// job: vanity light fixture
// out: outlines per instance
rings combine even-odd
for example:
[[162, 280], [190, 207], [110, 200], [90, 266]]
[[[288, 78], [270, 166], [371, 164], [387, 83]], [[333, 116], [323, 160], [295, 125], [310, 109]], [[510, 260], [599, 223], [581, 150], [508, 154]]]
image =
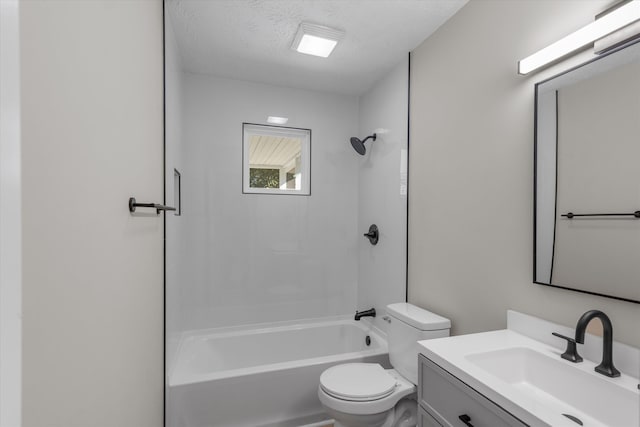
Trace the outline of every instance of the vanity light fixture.
[[288, 122], [288, 118], [284, 117], [272, 116], [268, 116], [267, 121], [267, 122], [272, 124], [283, 125], [287, 123]]
[[323, 57], [325, 58], [329, 56], [337, 44], [344, 36], [344, 31], [339, 30], [315, 24], [303, 22], [299, 27], [291, 48], [296, 51], [305, 54]]
[[[624, 47], [640, 38], [640, 20], [638, 20], [633, 23], [622, 28], [594, 42], [594, 53], [598, 55], [602, 54]], [[622, 0], [596, 16], [596, 20], [599, 19], [608, 14], [632, 0]]]
[[632, 0], [608, 14], [587, 25], [567, 36], [541, 50], [519, 61], [518, 66], [518, 70], [519, 74], [525, 75], [567, 55], [636, 21], [640, 20], [640, 0]]

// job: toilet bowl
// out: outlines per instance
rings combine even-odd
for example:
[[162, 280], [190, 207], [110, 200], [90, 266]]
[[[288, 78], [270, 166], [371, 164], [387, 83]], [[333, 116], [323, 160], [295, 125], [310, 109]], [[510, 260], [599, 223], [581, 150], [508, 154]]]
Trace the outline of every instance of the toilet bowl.
[[380, 364], [358, 363], [352, 363], [335, 366], [324, 371], [320, 378], [318, 394], [320, 400], [327, 413], [336, 420], [336, 427], [391, 427], [396, 417], [395, 409], [399, 402], [403, 399], [413, 403], [409, 405], [403, 405], [404, 413], [404, 418], [414, 418], [413, 424], [409, 423], [406, 427], [415, 425], [417, 404], [415, 400], [416, 386], [404, 378], [394, 369], [385, 370]]
[[394, 369], [384, 369], [380, 364], [366, 363], [354, 363], [338, 365], [327, 369], [321, 374], [318, 389], [318, 396], [327, 414], [334, 418], [336, 427], [414, 427], [417, 423], [417, 409], [416, 394], [418, 354], [417, 341], [448, 336], [450, 328], [449, 320], [407, 303], [399, 303], [386, 306], [390, 321], [387, 333], [390, 361]]

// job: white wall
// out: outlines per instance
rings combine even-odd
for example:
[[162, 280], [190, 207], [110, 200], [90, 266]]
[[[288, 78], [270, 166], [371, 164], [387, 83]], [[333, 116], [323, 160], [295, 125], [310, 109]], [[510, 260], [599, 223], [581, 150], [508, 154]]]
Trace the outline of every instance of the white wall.
[[21, 241], [21, 192], [20, 137], [19, 14], [19, 4], [17, 0], [2, 0], [0, 4], [0, 427], [19, 427], [21, 423], [21, 297]]
[[476, 1], [472, 0], [413, 52], [411, 66], [411, 138], [409, 220], [409, 301], [450, 318], [455, 334], [505, 328], [506, 310], [511, 308], [572, 327], [583, 312], [589, 309], [601, 309], [612, 318], [616, 340], [640, 347], [637, 326], [640, 322], [639, 305], [532, 284], [533, 139], [534, 84], [584, 60], [586, 55], [579, 55], [541, 72], [524, 77], [517, 74], [517, 61], [588, 23], [612, 2], [606, 1]]
[[75, 426], [134, 427], [161, 426], [163, 419], [163, 218], [154, 213], [130, 215], [127, 204], [130, 195], [147, 202], [162, 201], [163, 160], [162, 3], [150, 1], [120, 1], [97, 0], [85, 1], [20, 1], [22, 151], [23, 291], [23, 425], [36, 427]]
[[[183, 101], [182, 96], [182, 64], [170, 18], [165, 14], [165, 137], [165, 201], [169, 206], [174, 206], [174, 168], [184, 174], [183, 152], [184, 148], [184, 135], [182, 124]], [[181, 262], [181, 255], [185, 250], [187, 240], [183, 237], [186, 231], [184, 217], [177, 216], [172, 212], [166, 215], [166, 255], [165, 259], [166, 279], [166, 292], [165, 297], [167, 302], [165, 314], [167, 361], [167, 366], [171, 366], [181, 330], [181, 318], [184, 308], [182, 304], [176, 303], [180, 300], [181, 288], [185, 282], [181, 279], [185, 273]]]
[[[183, 220], [186, 225], [186, 245], [179, 259], [185, 270], [181, 277], [179, 303], [184, 308], [181, 325], [185, 330], [352, 313], [356, 306], [358, 271], [358, 247], [361, 231], [358, 226], [358, 161], [347, 141], [358, 132], [358, 99], [354, 96], [346, 96], [266, 85], [196, 74], [185, 74], [183, 122], [185, 149], [183, 175]], [[242, 122], [265, 123], [268, 115], [289, 117], [287, 126], [311, 129], [311, 196], [297, 196], [242, 194]]]
[[[366, 155], [360, 156], [353, 149], [349, 156], [357, 158], [360, 184], [358, 194], [358, 259], [359, 265], [358, 288], [358, 310], [375, 307], [378, 315], [373, 322], [385, 331], [387, 323], [381, 320], [387, 304], [398, 302], [404, 302], [406, 298], [406, 216], [407, 212], [406, 173], [408, 102], [408, 59], [405, 59], [365, 94], [360, 97], [359, 132], [358, 137], [363, 139], [377, 130], [376, 141], [366, 141]], [[379, 228], [380, 238], [378, 244], [373, 247], [363, 235], [374, 222]]]

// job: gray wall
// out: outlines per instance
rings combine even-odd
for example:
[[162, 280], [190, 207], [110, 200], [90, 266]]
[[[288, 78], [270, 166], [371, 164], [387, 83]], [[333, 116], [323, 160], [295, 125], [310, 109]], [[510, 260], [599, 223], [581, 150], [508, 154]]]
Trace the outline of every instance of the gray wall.
[[531, 76], [518, 76], [517, 61], [588, 23], [611, 1], [472, 1], [414, 51], [412, 56], [409, 224], [409, 301], [452, 319], [454, 335], [503, 328], [506, 324], [506, 309], [514, 309], [572, 327], [584, 311], [594, 308], [603, 310], [613, 319], [615, 339], [640, 347], [637, 326], [640, 322], [640, 307], [634, 304], [532, 284], [532, 249], [534, 84], [586, 59], [588, 54], [584, 53]]

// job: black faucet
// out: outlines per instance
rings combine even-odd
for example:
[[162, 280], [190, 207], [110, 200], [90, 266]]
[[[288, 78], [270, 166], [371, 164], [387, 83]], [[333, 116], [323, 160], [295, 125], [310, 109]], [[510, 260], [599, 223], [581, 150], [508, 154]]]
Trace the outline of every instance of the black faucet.
[[598, 310], [590, 310], [583, 314], [578, 321], [575, 333], [575, 340], [577, 343], [584, 344], [585, 333], [588, 323], [594, 318], [599, 318], [602, 323], [604, 332], [603, 335], [603, 352], [602, 361], [599, 365], [595, 367], [595, 371], [609, 377], [620, 377], [620, 372], [613, 366], [612, 346], [613, 348], [613, 329], [611, 321], [606, 314]]
[[568, 337], [552, 331], [552, 335], [559, 337], [567, 341], [567, 348], [561, 356], [562, 358], [570, 361], [574, 363], [578, 363], [583, 361], [583, 358], [578, 354], [576, 346], [576, 339]]
[[372, 309], [361, 311], [356, 311], [354, 319], [358, 321], [363, 317], [368, 317], [366, 316], [374, 317], [376, 316], [376, 312], [375, 308], [370, 308]]
[[575, 333], [575, 339], [561, 335], [555, 332], [551, 334], [567, 340], [567, 350], [560, 357], [575, 363], [583, 362], [583, 358], [578, 353], [576, 347], [576, 343], [584, 344], [586, 328], [589, 323], [592, 319], [597, 317], [601, 320], [603, 327], [603, 355], [601, 364], [595, 367], [595, 371], [604, 375], [611, 377], [619, 377], [620, 373], [613, 365], [612, 349], [613, 345], [613, 330], [611, 321], [606, 314], [598, 310], [591, 310], [584, 313], [578, 321]]

